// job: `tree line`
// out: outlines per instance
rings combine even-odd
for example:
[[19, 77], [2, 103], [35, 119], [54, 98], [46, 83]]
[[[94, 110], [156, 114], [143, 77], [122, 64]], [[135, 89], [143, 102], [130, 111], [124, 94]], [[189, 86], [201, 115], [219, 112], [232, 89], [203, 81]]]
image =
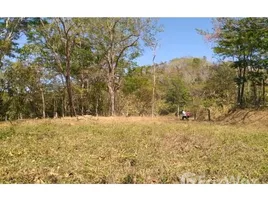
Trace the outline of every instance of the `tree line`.
[[224, 60], [229, 60], [233, 64], [230, 66], [237, 70], [235, 79], [237, 90], [236, 106], [243, 108], [248, 107], [258, 107], [266, 105], [266, 96], [267, 98], [266, 89], [267, 84], [268, 62], [267, 55], [268, 45], [268, 18], [218, 18], [213, 20], [213, 32], [198, 30], [206, 39], [214, 44], [214, 52]]
[[[228, 59], [215, 63], [209, 62], [205, 57], [201, 58], [188, 57], [176, 58], [164, 63], [154, 63], [155, 49], [158, 44], [157, 36], [163, 29], [157, 19], [145, 18], [0, 18], [0, 25], [0, 116], [1, 120], [8, 119], [58, 117], [84, 115], [106, 116], [125, 115], [162, 115], [173, 114], [181, 109], [186, 108], [197, 114], [201, 109], [215, 107], [223, 108], [233, 106], [256, 106], [265, 105], [267, 72], [266, 63], [266, 37], [265, 28], [266, 18], [218, 18], [213, 21], [214, 28], [212, 33], [200, 30], [197, 31], [214, 43], [214, 50], [220, 57]], [[145, 46], [152, 49], [152, 65], [140, 66], [136, 63], [136, 58], [142, 55]]]

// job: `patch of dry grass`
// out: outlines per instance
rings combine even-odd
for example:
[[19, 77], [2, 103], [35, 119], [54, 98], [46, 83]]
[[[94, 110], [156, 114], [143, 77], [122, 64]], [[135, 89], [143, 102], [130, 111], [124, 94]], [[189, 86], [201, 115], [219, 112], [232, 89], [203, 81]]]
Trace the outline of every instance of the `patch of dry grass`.
[[266, 127], [223, 125], [203, 122], [183, 121], [172, 118], [120, 117], [109, 118], [84, 116], [79, 118], [79, 120], [68, 118], [52, 120], [36, 120], [16, 121], [13, 126], [7, 123], [0, 123], [0, 183], [7, 183], [181, 183], [182, 176], [186, 173], [193, 173], [197, 176], [201, 176], [206, 180], [219, 182], [225, 177], [239, 177], [249, 180], [255, 180], [259, 183], [268, 183], [268, 132]]

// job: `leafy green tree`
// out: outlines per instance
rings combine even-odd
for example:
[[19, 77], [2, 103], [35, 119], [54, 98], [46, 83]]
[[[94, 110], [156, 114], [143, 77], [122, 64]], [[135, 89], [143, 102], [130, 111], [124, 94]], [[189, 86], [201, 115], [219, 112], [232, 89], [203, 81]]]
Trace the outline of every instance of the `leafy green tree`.
[[123, 102], [124, 100], [123, 106], [125, 111], [125, 115], [133, 114], [137, 113], [136, 114], [140, 115], [149, 114], [151, 107], [151, 93], [153, 84], [151, 78], [152, 73], [151, 72], [151, 66], [143, 66], [141, 67], [129, 68], [127, 73], [124, 78], [122, 90], [124, 97]]
[[38, 117], [41, 115], [41, 111], [39, 110], [40, 106], [41, 98], [39, 90], [40, 80], [38, 77], [38, 73], [34, 67], [24, 65], [21, 62], [12, 63], [6, 70], [4, 74], [4, 78], [3, 80], [4, 84], [3, 97], [3, 102], [7, 108], [5, 115], [12, 119], [26, 117]]
[[36, 18], [19, 18], [8, 17], [4, 18], [0, 18], [0, 66], [1, 68], [3, 64], [3, 60], [4, 56], [15, 57], [15, 54], [18, 48], [18, 40], [20, 37], [22, 33], [26, 33], [28, 30], [28, 26], [31, 24], [36, 24]]
[[120, 73], [122, 69], [128, 67], [127, 63], [135, 58], [140, 55], [141, 51], [141, 46], [142, 42], [149, 46], [154, 39], [155, 41], [155, 36], [158, 31], [156, 20], [139, 18], [98, 18], [91, 21], [91, 27], [93, 27], [89, 30], [89, 34], [92, 38], [94, 49], [96, 49], [99, 58], [99, 62], [103, 68], [106, 72], [107, 80], [107, 85], [109, 93], [110, 99], [110, 105], [111, 115], [114, 116], [115, 114], [115, 98], [117, 90], [120, 88]]
[[38, 45], [41, 50], [42, 48], [42, 56], [46, 56], [47, 60], [52, 60], [55, 64], [55, 70], [63, 76], [67, 91], [70, 109], [70, 115], [75, 117], [76, 113], [73, 98], [71, 75], [74, 50], [79, 46], [79, 35], [81, 31], [77, 22], [70, 18], [56, 18], [46, 19], [40, 18], [40, 26], [33, 26], [31, 30], [28, 35], [29, 41], [33, 44]]
[[190, 93], [184, 82], [182, 80], [180, 76], [172, 75], [174, 76], [170, 76], [166, 77], [166, 89], [165, 100], [168, 105], [168, 112], [179, 112], [179, 109], [184, 107], [186, 105], [191, 101], [191, 98]]
[[263, 72], [263, 70], [267, 69], [267, 28], [268, 24], [267, 22], [267, 18], [218, 18], [213, 21], [214, 27], [212, 33], [206, 32], [207, 31], [198, 30], [201, 34], [205, 36], [207, 40], [213, 41], [215, 45], [214, 50], [220, 57], [225, 58], [231, 61], [232, 60], [234, 64], [233, 66], [237, 69], [237, 76], [236, 80], [237, 88], [237, 103], [240, 107], [244, 107], [246, 103], [245, 90], [245, 86], [251, 82], [252, 84], [255, 105], [258, 98], [256, 93], [257, 89], [258, 80], [262, 80], [263, 90], [262, 94], [263, 96], [263, 103], [265, 103], [265, 87], [266, 77]]
[[236, 101], [234, 101], [236, 86], [234, 80], [236, 76], [236, 73], [234, 68], [233, 68], [229, 66], [233, 64], [231, 63], [224, 63], [219, 65], [215, 65], [212, 69], [210, 76], [206, 82], [205, 84], [204, 91], [204, 98], [211, 101], [216, 103], [219, 105], [229, 105], [234, 103]]

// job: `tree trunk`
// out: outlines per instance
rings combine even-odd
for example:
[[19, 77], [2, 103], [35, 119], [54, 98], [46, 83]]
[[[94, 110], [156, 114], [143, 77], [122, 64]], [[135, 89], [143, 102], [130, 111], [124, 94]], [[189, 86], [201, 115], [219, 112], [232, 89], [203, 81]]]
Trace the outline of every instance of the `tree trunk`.
[[65, 97], [65, 91], [64, 91], [62, 99], [62, 117], [65, 117], [66, 108]]
[[115, 66], [112, 61], [113, 59], [110, 62], [109, 60], [108, 82], [108, 87], [110, 102], [110, 110], [111, 116], [115, 116], [115, 83], [114, 85], [115, 81]]
[[66, 85], [67, 89], [68, 97], [70, 109], [70, 113], [71, 117], [72, 117], [76, 116], [76, 112], [74, 106], [72, 95], [72, 91], [71, 84], [70, 76], [68, 73], [65, 77], [66, 81]]
[[247, 83], [247, 96], [250, 100], [251, 94], [251, 83], [249, 80]]
[[154, 46], [153, 53], [153, 61], [152, 59], [153, 63], [153, 86], [152, 101], [152, 117], [154, 117], [155, 107], [155, 87], [156, 83], [155, 70], [155, 62], [154, 62], [156, 55], [156, 47], [158, 46]]
[[155, 64], [153, 67], [153, 85], [152, 100], [152, 115], [151, 113], [152, 117], [154, 117], [155, 103]]
[[45, 101], [43, 89], [41, 87], [41, 91], [42, 103], [42, 114], [44, 119], [46, 116], [46, 114], [45, 109], [46, 111], [45, 105]]
[[82, 117], [84, 114], [84, 110], [83, 99], [81, 99], [81, 113]]
[[112, 83], [114, 83], [110, 80], [109, 79], [108, 86], [110, 98], [110, 106], [111, 116], [115, 116], [115, 95], [114, 88]]
[[266, 96], [265, 91], [265, 82], [263, 79], [262, 84], [262, 95], [261, 102], [262, 100], [262, 104], [264, 107], [266, 103], [265, 100], [265, 94]]
[[81, 86], [81, 92], [80, 96], [81, 108], [81, 114], [83, 117], [84, 113], [84, 105], [83, 98], [84, 84], [84, 78], [83, 73], [82, 71], [81, 83], [82, 81]]
[[72, 91], [71, 81], [70, 77], [71, 65], [70, 63], [71, 59], [71, 45], [69, 40], [69, 36], [68, 38], [67, 33], [65, 33], [66, 35], [65, 51], [66, 55], [66, 75], [65, 75], [67, 90], [68, 96], [70, 109], [70, 113], [71, 117], [76, 116], [76, 112], [74, 106]]
[[53, 117], [56, 118], [57, 118], [58, 114], [57, 113], [57, 102], [54, 96], [53, 101]]
[[244, 93], [245, 79], [246, 70], [246, 66], [245, 65], [243, 69], [242, 82], [241, 92], [240, 101], [240, 107], [243, 107], [244, 105]]
[[242, 106], [240, 105], [241, 101], [241, 87], [242, 73], [242, 69], [243, 68], [239, 67], [238, 77], [238, 81], [237, 94], [237, 105]]
[[257, 90], [255, 81], [254, 80], [252, 86], [253, 84], [253, 100], [254, 106], [257, 106]]
[[96, 117], [98, 117], [98, 109], [99, 101], [98, 103], [99, 98], [97, 96], [96, 100], [96, 104], [95, 113]]

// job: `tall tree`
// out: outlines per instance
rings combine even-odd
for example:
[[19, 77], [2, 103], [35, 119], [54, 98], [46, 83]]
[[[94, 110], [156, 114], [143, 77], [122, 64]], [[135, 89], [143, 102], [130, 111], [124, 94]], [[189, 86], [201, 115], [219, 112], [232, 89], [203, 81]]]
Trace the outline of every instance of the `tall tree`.
[[110, 111], [112, 116], [116, 115], [115, 110], [115, 102], [116, 92], [120, 86], [120, 76], [118, 72], [122, 71], [122, 68], [126, 68], [128, 62], [136, 58], [141, 52], [141, 47], [140, 49], [142, 43], [146, 45], [150, 44], [151, 41], [155, 40], [156, 33], [160, 30], [157, 24], [156, 20], [149, 19], [133, 18], [100, 18], [92, 20], [92, 25], [93, 29], [90, 30], [91, 36], [94, 43], [95, 48], [98, 53], [100, 59], [100, 63], [106, 71], [107, 81], [107, 85], [110, 98]]
[[38, 27], [34, 26], [29, 34], [29, 39], [33, 44], [37, 44], [41, 48], [43, 53], [42, 56], [47, 56], [47, 60], [51, 63], [50, 59], [55, 63], [55, 70], [61, 74], [64, 78], [66, 86], [68, 97], [70, 109], [70, 116], [76, 116], [76, 112], [74, 103], [73, 98], [73, 93], [71, 77], [72, 65], [73, 61], [72, 59], [74, 50], [78, 47], [79, 43], [78, 39], [80, 34], [80, 30], [79, 26], [76, 21], [70, 18], [56, 18], [46, 19], [40, 18], [40, 24]]

